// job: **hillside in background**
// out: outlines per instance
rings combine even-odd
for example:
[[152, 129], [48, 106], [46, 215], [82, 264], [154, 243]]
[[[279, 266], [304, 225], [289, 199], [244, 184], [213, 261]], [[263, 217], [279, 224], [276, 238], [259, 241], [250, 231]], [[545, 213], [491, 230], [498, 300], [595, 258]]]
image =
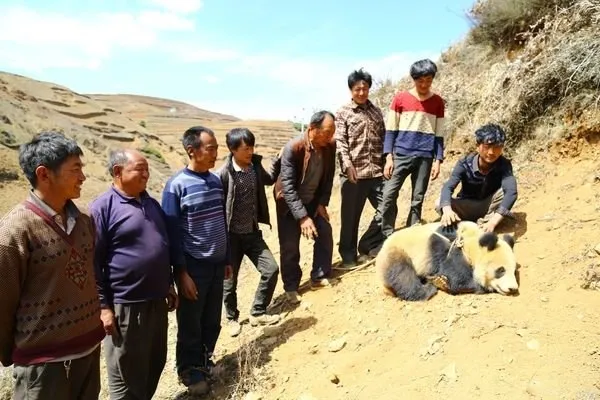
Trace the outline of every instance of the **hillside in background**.
[[[76, 139], [85, 151], [87, 181], [101, 183], [103, 188], [108, 180], [106, 161], [109, 149], [119, 147], [132, 147], [142, 150], [150, 160], [152, 178], [150, 190], [157, 194], [172, 171], [185, 165], [186, 157], [180, 142], [181, 136], [186, 129], [195, 125], [204, 125], [214, 130], [221, 145], [219, 149], [221, 159], [226, 156], [225, 133], [235, 127], [247, 127], [255, 133], [260, 144], [257, 150], [267, 156], [279, 150], [286, 140], [295, 133], [292, 123], [281, 121], [246, 121], [232, 116], [207, 111], [182, 102], [145, 96], [123, 95], [80, 94], [54, 83], [37, 81], [23, 76], [0, 72], [0, 183], [13, 180], [23, 181], [17, 165], [17, 148], [41, 130], [57, 130]], [[96, 193], [95, 184], [86, 184]]]

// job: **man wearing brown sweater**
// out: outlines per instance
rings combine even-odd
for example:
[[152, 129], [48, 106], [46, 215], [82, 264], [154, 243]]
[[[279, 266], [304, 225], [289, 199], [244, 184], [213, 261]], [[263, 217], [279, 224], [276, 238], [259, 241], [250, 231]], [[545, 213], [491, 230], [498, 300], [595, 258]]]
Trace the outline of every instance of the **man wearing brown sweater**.
[[100, 307], [94, 276], [94, 231], [90, 218], [80, 212], [71, 200], [80, 197], [81, 186], [85, 179], [82, 169], [82, 151], [76, 143], [59, 133], [42, 133], [21, 147], [19, 157], [20, 166], [33, 188], [26, 201], [19, 204], [0, 220], [0, 340], [0, 362], [5, 366], [14, 364], [15, 385], [13, 399], [97, 399], [100, 391], [99, 365], [100, 343], [105, 334], [100, 318]]

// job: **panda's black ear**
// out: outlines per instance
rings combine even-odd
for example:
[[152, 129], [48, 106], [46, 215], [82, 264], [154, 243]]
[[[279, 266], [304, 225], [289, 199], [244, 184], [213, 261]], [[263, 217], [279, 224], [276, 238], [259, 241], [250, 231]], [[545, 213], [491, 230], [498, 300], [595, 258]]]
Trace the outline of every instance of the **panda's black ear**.
[[489, 232], [487, 232], [480, 237], [479, 242], [479, 243], [481, 247], [485, 247], [490, 251], [494, 250], [496, 248], [498, 241], [498, 237], [495, 233]]
[[515, 241], [513, 236], [508, 234], [504, 234], [502, 238], [503, 238], [504, 241], [508, 243], [512, 250], [513, 247], [514, 248]]

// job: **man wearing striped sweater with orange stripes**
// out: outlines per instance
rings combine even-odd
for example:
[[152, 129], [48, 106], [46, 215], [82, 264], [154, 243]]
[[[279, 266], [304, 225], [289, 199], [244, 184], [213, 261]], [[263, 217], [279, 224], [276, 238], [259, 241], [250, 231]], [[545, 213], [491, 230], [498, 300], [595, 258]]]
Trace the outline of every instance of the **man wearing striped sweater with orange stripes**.
[[392, 100], [386, 121], [386, 131], [383, 150], [385, 159], [384, 174], [385, 181], [381, 206], [382, 222], [382, 232], [388, 238], [393, 232], [398, 211], [397, 204], [398, 194], [406, 178], [411, 175], [412, 195], [410, 208], [406, 223], [407, 227], [421, 222], [422, 205], [429, 181], [437, 178], [444, 155], [443, 127], [445, 106], [443, 98], [431, 91], [432, 82], [437, 72], [437, 67], [429, 58], [415, 62], [409, 70], [415, 86], [410, 90], [397, 93]]

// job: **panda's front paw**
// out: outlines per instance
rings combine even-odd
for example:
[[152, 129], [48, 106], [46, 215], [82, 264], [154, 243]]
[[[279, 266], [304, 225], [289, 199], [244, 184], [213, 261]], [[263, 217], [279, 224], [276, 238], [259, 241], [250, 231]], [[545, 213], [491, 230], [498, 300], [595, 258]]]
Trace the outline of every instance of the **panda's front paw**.
[[443, 291], [445, 292], [449, 292], [449, 284], [448, 279], [446, 276], [442, 275], [437, 275], [433, 276], [428, 276], [427, 278], [430, 283], [438, 289]]

